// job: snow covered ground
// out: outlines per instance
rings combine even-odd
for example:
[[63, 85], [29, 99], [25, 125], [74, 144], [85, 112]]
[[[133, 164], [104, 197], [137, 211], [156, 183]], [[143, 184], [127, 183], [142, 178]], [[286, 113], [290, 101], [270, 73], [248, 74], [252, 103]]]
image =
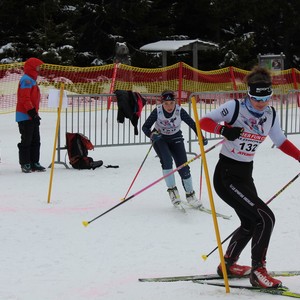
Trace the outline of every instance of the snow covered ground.
[[[17, 146], [19, 135], [13, 114], [1, 115], [0, 138], [1, 157], [0, 172], [1, 198], [0, 205], [1, 220], [0, 225], [1, 244], [0, 300], [142, 300], [193, 300], [240, 299], [269, 299], [273, 296], [265, 294], [254, 294], [250, 291], [230, 289], [230, 297], [223, 288], [205, 286], [188, 282], [166, 283], [142, 283], [137, 280], [142, 277], [188, 275], [214, 273], [219, 262], [219, 254], [217, 250], [204, 262], [201, 256], [210, 252], [216, 245], [216, 239], [212, 216], [192, 209], [183, 214], [172, 207], [163, 180], [85, 227], [81, 222], [91, 220], [119, 203], [124, 196], [150, 146], [137, 146], [98, 148], [88, 154], [95, 159], [102, 159], [105, 164], [119, 165], [118, 169], [100, 167], [94, 171], [67, 169], [61, 165], [54, 166], [50, 203], [47, 202], [50, 182], [50, 169], [43, 173], [23, 174], [19, 169]], [[300, 270], [299, 195], [300, 178], [269, 203], [278, 218], [269, 249], [267, 265], [269, 270]], [[266, 202], [299, 172], [299, 163], [272, 147], [272, 142], [268, 138], [256, 155], [254, 176], [259, 193]], [[42, 147], [41, 152], [41, 163], [47, 167], [51, 163], [56, 123], [56, 113], [43, 113], [41, 124]], [[129, 194], [132, 195], [162, 176], [158, 159], [152, 150]], [[231, 220], [217, 219], [222, 241], [237, 227], [239, 222], [231, 209], [214, 194], [214, 200], [217, 211], [233, 215]], [[218, 156], [219, 147], [206, 154], [211, 179]], [[196, 160], [191, 165], [195, 188], [199, 193], [200, 161]], [[283, 283], [295, 291], [300, 292], [299, 277], [282, 278]], [[241, 264], [250, 264], [250, 249], [246, 248], [240, 259]], [[206, 185], [204, 180], [202, 196], [204, 204], [209, 207]], [[290, 138], [300, 148], [299, 134]], [[179, 190], [184, 196], [178, 175], [176, 175]], [[199, 154], [196, 143], [193, 150]], [[208, 148], [216, 142], [210, 142]]]

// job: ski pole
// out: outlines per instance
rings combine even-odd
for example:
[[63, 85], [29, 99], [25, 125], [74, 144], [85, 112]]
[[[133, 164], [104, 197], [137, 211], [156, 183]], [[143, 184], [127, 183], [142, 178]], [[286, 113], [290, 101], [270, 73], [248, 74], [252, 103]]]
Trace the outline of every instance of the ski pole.
[[202, 158], [201, 160], [200, 173], [200, 177], [199, 192], [199, 199], [201, 202], [202, 198], [201, 200], [202, 196], [202, 189], [203, 173], [203, 167]]
[[[166, 174], [140, 190], [132, 195], [125, 199], [121, 202], [99, 215], [93, 219], [89, 221], [82, 221], [82, 224], [86, 227], [91, 223], [109, 212], [121, 205], [124, 204], [131, 199], [135, 197], [143, 192], [156, 184], [167, 177], [186, 166], [197, 159], [202, 155], [200, 154], [199, 154], [188, 161], [181, 165], [175, 169]], [[223, 143], [223, 140], [221, 140], [221, 141], [207, 149], [205, 152], [206, 153], [214, 149], [219, 145]]]
[[[273, 200], [280, 194], [292, 183], [300, 176], [300, 173], [299, 173], [284, 186], [275, 194], [266, 202], [264, 203], [268, 204]], [[205, 260], [214, 252], [219, 248], [217, 247], [215, 247], [210, 253], [206, 255], [202, 255], [202, 259]], [[229, 238], [231, 238], [236, 231], [235, 229], [227, 238], [225, 238], [222, 242], [222, 244], [226, 242]]]
[[124, 197], [120, 200], [123, 201], [126, 199], [126, 198], [128, 194], [136, 179], [144, 164], [153, 146], [153, 145], [152, 143], [143, 161], [136, 174], [126, 193]]

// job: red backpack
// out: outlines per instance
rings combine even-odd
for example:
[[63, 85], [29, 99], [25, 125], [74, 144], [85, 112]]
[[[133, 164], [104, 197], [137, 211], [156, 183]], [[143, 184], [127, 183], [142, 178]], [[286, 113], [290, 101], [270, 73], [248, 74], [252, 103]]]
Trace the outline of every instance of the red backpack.
[[74, 169], [89, 169], [93, 168], [93, 159], [90, 157], [88, 157], [88, 150], [93, 150], [94, 146], [91, 142], [87, 137], [80, 133], [68, 133], [67, 131], [66, 135], [66, 139], [67, 149], [70, 163]]

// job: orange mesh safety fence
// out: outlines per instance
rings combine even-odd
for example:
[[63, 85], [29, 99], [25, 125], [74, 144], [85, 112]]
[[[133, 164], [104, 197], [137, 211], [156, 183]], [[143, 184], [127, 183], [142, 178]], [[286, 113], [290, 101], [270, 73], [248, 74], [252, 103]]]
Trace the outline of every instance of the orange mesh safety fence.
[[[116, 65], [112, 64], [102, 66], [90, 67], [84, 67], [64, 66], [48, 64], [43, 64], [38, 81], [42, 95], [41, 110], [46, 111], [53, 111], [53, 108], [48, 108], [48, 98], [49, 90], [54, 88], [59, 89], [63, 81], [68, 94], [89, 94], [107, 94], [111, 93], [117, 89], [124, 90], [130, 90], [146, 94], [159, 94], [165, 89], [170, 89], [178, 92], [180, 102], [185, 102], [191, 93], [196, 92], [204, 92], [239, 91], [246, 90], [246, 86], [244, 82], [244, 77], [249, 71], [231, 67], [210, 71], [200, 71], [184, 63], [179, 63], [162, 68], [151, 69], [141, 68], [120, 64]], [[13, 64], [0, 64], [0, 113], [14, 112], [15, 108], [18, 83], [23, 73], [23, 67], [24, 63], [15, 63]], [[289, 70], [277, 71], [272, 72], [273, 87], [280, 93], [287, 93], [289, 90], [298, 89], [300, 81], [300, 72], [296, 69], [287, 69]]]
[[178, 64], [162, 68], [152, 69], [139, 68], [126, 65], [120, 65], [118, 69], [116, 78], [115, 89], [128, 90], [132, 90], [141, 93], [161, 93], [165, 89], [171, 89], [177, 91], [178, 89]]

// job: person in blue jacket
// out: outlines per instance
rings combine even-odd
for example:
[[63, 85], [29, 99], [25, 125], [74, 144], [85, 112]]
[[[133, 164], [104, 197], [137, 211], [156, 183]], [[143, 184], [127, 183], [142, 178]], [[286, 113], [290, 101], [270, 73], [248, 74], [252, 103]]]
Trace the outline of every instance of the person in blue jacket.
[[[158, 105], [151, 113], [143, 125], [142, 129], [145, 135], [151, 139], [154, 148], [160, 160], [162, 171], [164, 176], [173, 170], [173, 159], [177, 167], [187, 162], [187, 156], [185, 148], [183, 135], [181, 129], [181, 123], [184, 122], [197, 134], [196, 125], [194, 121], [184, 109], [180, 105], [176, 104], [175, 93], [169, 89], [162, 92], [161, 97], [162, 104]], [[181, 178], [184, 189], [186, 193], [186, 199], [191, 206], [195, 208], [199, 208], [202, 207], [202, 203], [196, 196], [193, 186], [192, 177], [190, 171], [190, 167], [187, 165], [179, 170], [178, 172]], [[173, 205], [176, 207], [181, 205], [181, 199], [176, 185], [174, 173], [165, 178], [168, 192]], [[207, 140], [203, 138], [204, 144], [207, 144]], [[154, 124], [153, 130], [151, 129]]]
[[33, 171], [37, 171], [41, 172], [47, 170], [39, 164], [40, 154], [40, 133], [39, 128], [41, 119], [38, 113], [39, 111], [39, 106], [41, 97], [39, 88], [36, 80], [40, 70], [40, 66], [44, 63], [42, 61], [36, 58], [29, 58], [24, 65], [24, 74], [20, 79], [17, 93], [16, 116], [16, 121], [18, 124], [19, 131], [21, 135], [21, 140], [18, 144], [19, 154], [19, 163], [20, 163], [22, 172], [26, 173], [30, 173]]

